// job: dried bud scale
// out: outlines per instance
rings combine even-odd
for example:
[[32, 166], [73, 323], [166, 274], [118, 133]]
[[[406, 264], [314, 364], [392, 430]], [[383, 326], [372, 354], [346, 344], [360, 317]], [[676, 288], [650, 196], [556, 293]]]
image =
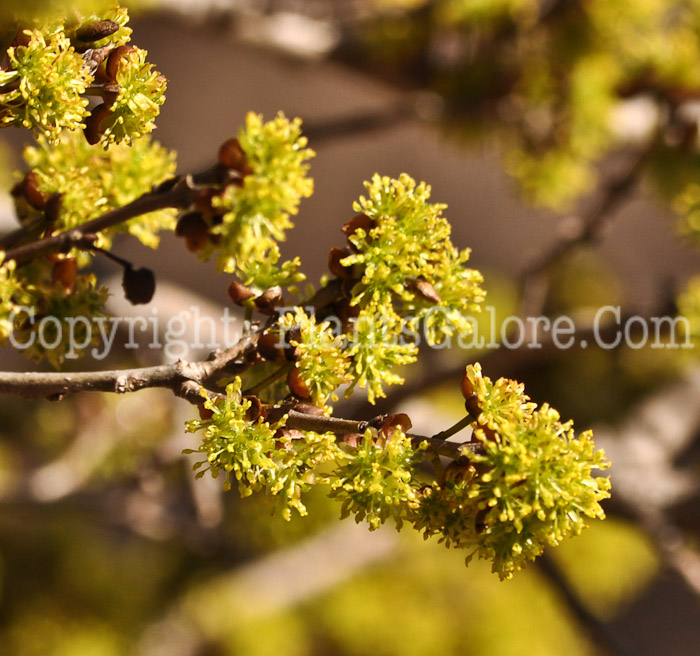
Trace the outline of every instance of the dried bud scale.
[[120, 27], [119, 23], [112, 20], [102, 20], [89, 23], [80, 27], [76, 32], [76, 40], [86, 43], [91, 43], [107, 37], [115, 33]]

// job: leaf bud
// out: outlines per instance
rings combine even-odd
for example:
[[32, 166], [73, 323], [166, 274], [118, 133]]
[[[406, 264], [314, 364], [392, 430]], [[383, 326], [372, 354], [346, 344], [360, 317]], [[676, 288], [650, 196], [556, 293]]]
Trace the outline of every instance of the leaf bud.
[[208, 187], [200, 190], [196, 195], [193, 204], [195, 210], [204, 216], [210, 218], [219, 217], [219, 221], [214, 221], [214, 224], [221, 223], [221, 213], [226, 211], [221, 208], [214, 207], [212, 201], [214, 197], [221, 193], [218, 189]]
[[155, 277], [153, 273], [150, 269], [144, 268], [135, 269], [130, 265], [124, 268], [122, 284], [127, 300], [134, 305], [141, 304], [146, 304], [150, 302], [155, 291]]
[[260, 353], [256, 350], [252, 351], [245, 352], [243, 363], [245, 369], [250, 368], [264, 363], [265, 360]]
[[481, 534], [486, 530], [487, 526], [486, 519], [490, 510], [489, 508], [483, 508], [477, 512], [475, 519], [475, 529], [477, 534]]
[[357, 279], [343, 279], [341, 285], [341, 293], [343, 298], [346, 299], [351, 300], [354, 295], [353, 291], [357, 283]]
[[306, 383], [302, 378], [299, 369], [295, 366], [289, 373], [287, 379], [288, 386], [291, 392], [296, 396], [302, 399], [308, 399], [312, 396]]
[[473, 435], [472, 439], [482, 443], [486, 441], [495, 442], [499, 442], [499, 434], [488, 426], [484, 424], [477, 424], [474, 429]]
[[352, 278], [352, 267], [346, 267], [341, 264], [341, 260], [351, 255], [351, 250], [344, 248], [334, 247], [329, 251], [328, 265], [329, 271], [339, 278]]
[[292, 344], [293, 341], [299, 343], [301, 340], [301, 331], [299, 326], [297, 325], [286, 330], [283, 337], [284, 343], [284, 351], [287, 361], [296, 361], [300, 355], [298, 347]]

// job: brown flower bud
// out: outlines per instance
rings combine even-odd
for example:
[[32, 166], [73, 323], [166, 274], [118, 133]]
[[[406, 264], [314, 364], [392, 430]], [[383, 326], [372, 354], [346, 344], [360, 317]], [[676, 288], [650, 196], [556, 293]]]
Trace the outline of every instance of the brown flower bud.
[[357, 279], [343, 279], [341, 283], [341, 294], [343, 298], [348, 300], [352, 299], [354, 295], [353, 291], [357, 283]]
[[110, 82], [117, 82], [116, 78], [121, 60], [130, 53], [135, 51], [136, 47], [132, 45], [123, 45], [112, 50], [106, 62], [105, 70], [107, 77]]
[[[216, 216], [220, 217], [223, 210], [217, 207], [214, 207], [212, 201], [214, 197], [220, 194], [219, 190], [209, 187], [202, 189], [196, 194], [193, 204], [194, 209], [205, 217], [212, 218]], [[213, 221], [214, 224], [221, 223], [221, 218], [217, 221]]]
[[245, 418], [252, 423], [256, 422], [263, 414], [263, 407], [262, 403], [258, 397], [253, 395], [249, 395], [244, 397], [244, 399], [250, 401], [251, 405], [246, 412]]
[[338, 438], [340, 442], [352, 448], [356, 449], [362, 441], [364, 437], [362, 434], [356, 433], [347, 433], [342, 435]]
[[51, 281], [52, 285], [58, 284], [62, 287], [65, 294], [69, 294], [74, 288], [78, 272], [77, 263], [74, 258], [65, 258], [57, 260], [52, 266]]
[[292, 440], [299, 440], [304, 438], [304, 434], [300, 431], [295, 429], [281, 428], [275, 432], [274, 438], [276, 441], [276, 445], [277, 449], [292, 450]]
[[106, 127], [107, 120], [112, 116], [112, 111], [103, 103], [94, 108], [89, 116], [85, 120], [85, 128], [84, 132], [86, 139], [90, 145], [94, 145], [98, 143]]
[[375, 226], [375, 222], [368, 216], [364, 214], [359, 214], [349, 220], [342, 226], [341, 230], [348, 238], [354, 234], [359, 229], [363, 229], [367, 234]]
[[499, 434], [488, 426], [484, 424], [477, 424], [474, 429], [473, 435], [472, 439], [482, 443], [485, 441], [496, 442], [500, 441]]
[[352, 278], [352, 266], [346, 267], [341, 264], [341, 260], [351, 255], [352, 254], [350, 250], [345, 248], [334, 247], [329, 251], [328, 266], [329, 270], [336, 276], [340, 278]]
[[401, 413], [395, 413], [397, 414], [392, 414], [385, 417], [379, 429], [379, 435], [386, 439], [390, 439], [397, 427], [401, 427], [405, 434], [412, 427], [412, 423], [408, 415]]
[[249, 175], [253, 171], [247, 162], [247, 157], [237, 138], [228, 138], [220, 147], [218, 153], [218, 159], [221, 164], [227, 168], [237, 171], [243, 176]]
[[287, 329], [283, 335], [284, 345], [284, 353], [287, 360], [291, 362], [298, 359], [300, 354], [298, 346], [293, 345], [292, 342], [301, 343], [301, 331], [298, 325]]
[[26, 34], [24, 28], [20, 28], [16, 34], [12, 42], [11, 47], [17, 48], [18, 47], [28, 46], [31, 39], [30, 35]]
[[476, 420], [482, 412], [478, 404], [478, 397], [471, 382], [468, 377], [466, 368], [462, 375], [461, 384], [461, 389], [463, 396], [465, 399], [465, 407], [468, 413]]
[[351, 319], [357, 318], [359, 316], [361, 309], [359, 305], [351, 305], [350, 299], [344, 299], [336, 302], [335, 306], [338, 318], [342, 321], [343, 326], [347, 326]]
[[113, 82], [108, 82], [103, 85], [101, 92], [101, 96], [106, 107], [111, 108], [116, 101], [119, 95], [120, 91], [120, 87], [117, 83]]
[[283, 297], [282, 289], [278, 286], [274, 286], [269, 288], [256, 298], [254, 302], [256, 309], [263, 314], [273, 314], [276, 306], [282, 303]]
[[190, 252], [197, 252], [209, 243], [209, 226], [202, 216], [197, 212], [188, 212], [180, 217], [176, 226], [175, 235], [184, 238], [186, 247]]
[[25, 177], [22, 183], [22, 193], [31, 206], [38, 210], [42, 210], [45, 208], [48, 198], [46, 194], [39, 189], [39, 179], [37, 173], [32, 170]]
[[205, 420], [211, 419], [214, 413], [212, 409], [206, 408], [202, 403], [197, 406], [200, 418], [200, 419]]
[[14, 184], [10, 189], [10, 193], [11, 197], [16, 198], [23, 196], [24, 192], [23, 193], [24, 178]]
[[488, 514], [491, 510], [490, 508], [485, 508], [477, 512], [475, 519], [475, 529], [478, 534], [482, 533], [487, 527], [486, 519]]
[[84, 43], [91, 43], [100, 40], [113, 34], [119, 30], [120, 26], [117, 22], [110, 20], [103, 20], [89, 23], [82, 26], [76, 31], [76, 39]]
[[135, 269], [128, 265], [124, 270], [122, 284], [127, 300], [134, 305], [141, 304], [146, 304], [150, 302], [155, 291], [155, 277], [153, 273], [150, 269], [144, 268]]
[[63, 199], [63, 194], [59, 193], [53, 193], [48, 199], [44, 208], [45, 215], [52, 226], [59, 218]]
[[248, 300], [255, 297], [255, 293], [243, 284], [235, 280], [232, 280], [227, 290], [227, 294], [234, 304], [239, 305], [243, 305]]
[[453, 460], [445, 469], [444, 474], [444, 481], [462, 482], [463, 481], [468, 483], [476, 476], [477, 470], [472, 464], [464, 464]]
[[301, 376], [298, 368], [294, 367], [289, 373], [287, 379], [288, 386], [291, 392], [296, 396], [302, 399], [309, 399], [311, 395], [309, 388]]
[[274, 332], [270, 331], [269, 332], [265, 332], [258, 338], [257, 347], [258, 353], [266, 360], [272, 362], [281, 363], [286, 361], [285, 351], [280, 345], [280, 335]]
[[[106, 61], [102, 61], [94, 66], [94, 74], [93, 72], [94, 79], [93, 85], [102, 85], [106, 84], [111, 83], [107, 75], [106, 70]], [[112, 49], [107, 49], [106, 52], [107, 56]], [[106, 50], [104, 49], [97, 49], [100, 50]]]

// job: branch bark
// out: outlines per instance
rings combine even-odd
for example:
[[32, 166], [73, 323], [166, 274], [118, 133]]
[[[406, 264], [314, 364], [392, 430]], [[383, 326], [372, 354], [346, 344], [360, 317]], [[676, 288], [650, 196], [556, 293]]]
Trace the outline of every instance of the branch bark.
[[[351, 420], [338, 418], [304, 414], [291, 410], [287, 414], [286, 427], [299, 430], [307, 430], [321, 433], [332, 432], [337, 435], [353, 433], [363, 433], [372, 422]], [[416, 448], [423, 442], [427, 442], [429, 451], [433, 454], [443, 455], [456, 460], [471, 453], [482, 452], [481, 444], [469, 442], [448, 442], [437, 435], [432, 437], [412, 434], [408, 434]]]
[[[58, 252], [66, 252], [75, 246], [88, 248], [95, 234], [142, 215], [167, 208], [185, 209], [193, 203], [202, 186], [211, 185], [223, 185], [240, 180], [240, 175], [236, 172], [217, 165], [199, 174], [183, 176], [169, 180], [125, 205], [108, 211], [98, 217], [76, 227], [30, 243], [12, 248], [5, 253], [5, 262], [13, 260], [20, 266], [27, 263], [40, 256]], [[4, 237], [4, 243], [16, 243], [23, 229]]]
[[0, 372], [0, 393], [18, 396], [29, 399], [59, 399], [69, 394], [94, 391], [122, 394], [148, 388], [157, 387], [170, 389], [178, 396], [195, 403], [201, 403], [200, 386], [207, 386], [216, 377], [225, 373], [233, 373], [246, 367], [244, 362], [246, 355], [254, 353], [259, 333], [253, 333], [242, 339], [231, 348], [213, 353], [208, 360], [189, 363], [181, 360], [170, 364], [130, 369], [67, 373], [59, 372]]
[[[0, 393], [13, 395], [28, 399], [41, 399], [58, 400], [69, 394], [88, 392], [103, 392], [123, 394], [156, 387], [169, 389], [177, 396], [196, 404], [202, 403], [201, 389], [224, 373], [233, 374], [248, 367], [245, 362], [246, 357], [255, 351], [259, 333], [253, 333], [225, 351], [215, 352], [209, 359], [190, 363], [180, 360], [174, 363], [149, 367], [91, 372], [58, 373], [50, 372], [0, 372]], [[322, 433], [329, 432], [339, 435], [363, 432], [378, 421], [362, 421], [306, 414], [294, 410], [292, 405], [280, 405], [272, 409], [279, 416], [287, 415], [286, 428], [311, 431]], [[462, 442], [450, 442], [444, 439], [452, 433], [448, 431], [435, 436], [409, 435], [416, 448], [426, 441], [430, 453], [445, 456], [455, 460], [480, 451], [481, 447], [478, 443]]]

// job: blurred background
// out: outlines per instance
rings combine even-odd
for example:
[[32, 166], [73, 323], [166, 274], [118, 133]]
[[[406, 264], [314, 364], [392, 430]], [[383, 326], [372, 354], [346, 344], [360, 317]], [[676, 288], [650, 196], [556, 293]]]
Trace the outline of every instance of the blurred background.
[[[488, 376], [520, 379], [536, 402], [549, 402], [581, 430], [591, 428], [612, 462], [613, 498], [605, 507], [610, 515], [504, 584], [480, 561], [465, 567], [463, 554], [387, 526], [372, 534], [364, 526], [339, 520], [337, 504], [317, 493], [310, 496], [308, 518], [274, 519], [264, 498], [239, 499], [207, 478], [194, 482], [191, 458], [180, 453], [197, 441], [183, 429], [193, 410], [164, 391], [148, 390], [123, 397], [82, 395], [57, 403], [0, 398], [0, 643], [7, 654], [194, 656], [291, 654], [406, 655], [445, 654], [516, 656], [695, 653], [700, 639], [699, 469], [700, 371], [690, 355], [677, 349], [521, 349], [478, 352], [457, 349], [430, 353], [407, 373], [407, 383], [374, 408], [354, 399], [338, 404], [335, 414], [363, 419], [397, 407], [411, 415], [417, 433], [434, 434], [464, 414], [458, 379], [465, 364], [479, 358]], [[677, 126], [628, 93], [610, 111], [610, 140], [573, 158], [593, 162], [585, 185], [579, 171], [538, 171], [562, 192], [550, 198], [513, 163], [517, 140], [519, 90], [503, 82], [512, 72], [500, 60], [520, 57], [523, 70], [528, 66], [526, 42], [510, 52], [508, 39], [532, 29], [532, 18], [519, 19], [524, 2], [376, 2], [356, 0], [164, 2], [133, 18], [134, 40], [170, 82], [155, 137], [178, 154], [179, 172], [201, 171], [214, 160], [219, 144], [236, 133], [248, 111], [301, 117], [316, 157], [311, 163], [316, 193], [303, 203], [283, 252], [300, 256], [309, 281], [316, 283], [326, 267], [328, 250], [343, 243], [340, 226], [353, 215], [352, 204], [374, 172], [397, 177], [403, 171], [432, 185], [434, 201], [446, 203], [455, 245], [472, 249], [472, 266], [482, 271], [496, 324], [511, 315], [577, 316], [584, 333], [596, 308], [620, 305], [623, 315], [668, 316], [687, 278], [700, 271], [700, 256], [678, 232], [678, 218], [653, 178], [639, 173], [652, 123]], [[142, 310], [125, 305], [117, 281], [110, 303], [115, 316], [158, 309], [163, 319], [193, 306], [220, 317], [230, 279], [192, 257], [175, 236], [165, 235], [157, 252], [123, 238], [114, 251], [157, 272], [156, 299]], [[159, 356], [144, 349], [71, 365], [77, 369], [152, 364]], [[0, 137], [16, 162], [30, 134], [8, 129]], [[572, 7], [597, 3], [543, 2], [540, 16]], [[3, 369], [39, 368], [6, 351]], [[662, 167], [698, 167], [697, 156], [684, 151], [682, 161], [666, 160]], [[0, 220], [4, 230], [14, 225], [10, 198], [4, 197]], [[566, 34], [576, 36], [582, 17], [564, 15]], [[472, 7], [452, 23], [441, 17], [460, 5]], [[653, 40], [657, 35], [637, 30], [636, 39]], [[662, 146], [675, 146], [665, 133]]]

